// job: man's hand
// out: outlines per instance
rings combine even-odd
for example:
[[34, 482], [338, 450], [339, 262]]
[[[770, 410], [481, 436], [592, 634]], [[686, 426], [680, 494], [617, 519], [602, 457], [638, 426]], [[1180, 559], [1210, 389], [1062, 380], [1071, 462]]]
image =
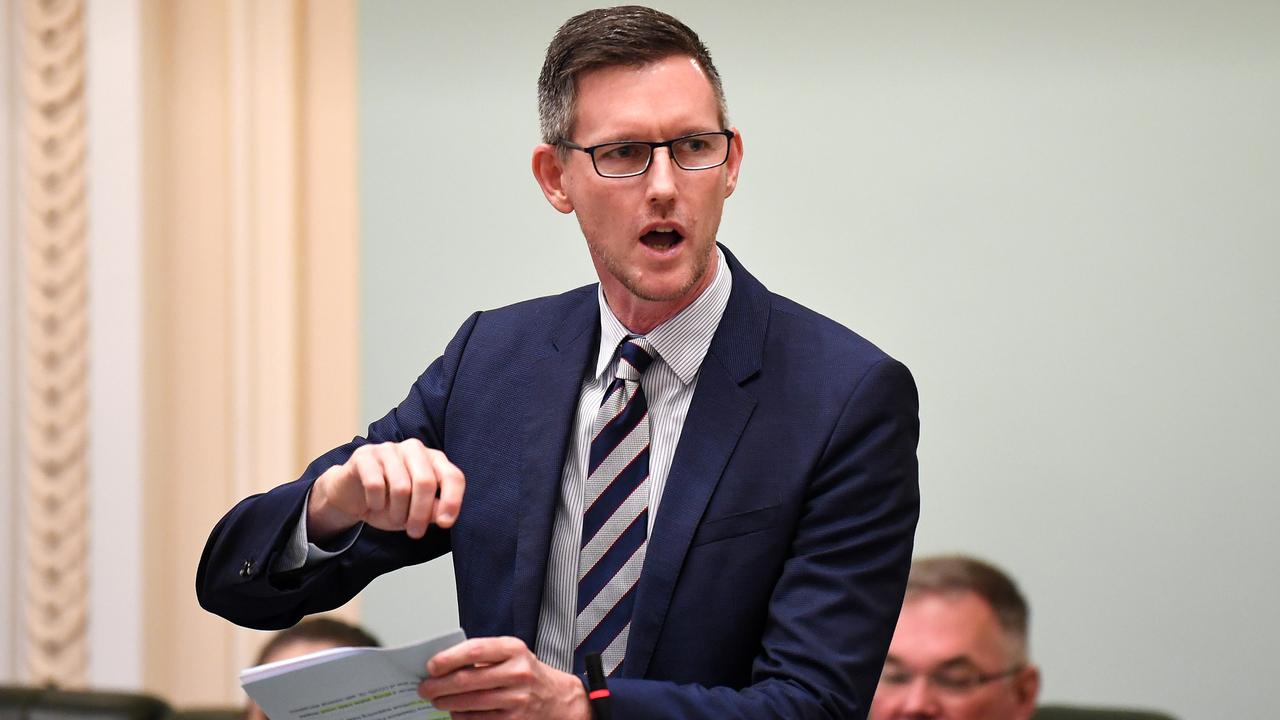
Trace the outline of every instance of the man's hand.
[[415, 438], [398, 443], [369, 444], [357, 448], [346, 463], [329, 468], [314, 483], [308, 503], [307, 524], [308, 536], [312, 541], [328, 539], [362, 521], [381, 530], [396, 531], [403, 530], [412, 538], [422, 538], [431, 522], [445, 529], [452, 526], [460, 510], [465, 488], [464, 474], [438, 450], [428, 448]]
[[438, 653], [427, 664], [428, 678], [419, 685], [419, 695], [430, 700], [437, 708], [450, 711], [456, 720], [512, 719], [589, 720], [590, 710], [584, 686], [577, 677], [555, 669], [539, 661], [520, 639], [512, 637], [471, 639]]

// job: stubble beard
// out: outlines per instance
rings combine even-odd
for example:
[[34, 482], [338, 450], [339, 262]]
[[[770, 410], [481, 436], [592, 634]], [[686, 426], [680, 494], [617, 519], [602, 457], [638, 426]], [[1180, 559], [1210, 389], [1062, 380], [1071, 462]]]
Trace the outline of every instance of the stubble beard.
[[[712, 253], [708, 251], [699, 253], [694, 257], [688, 278], [675, 289], [667, 292], [658, 292], [644, 287], [642, 282], [629, 271], [629, 267], [610, 253], [602, 252], [597, 253], [609, 274], [621, 283], [628, 292], [639, 299], [650, 302], [668, 302], [685, 297], [705, 276], [709, 266]], [[593, 246], [592, 251], [597, 251]]]

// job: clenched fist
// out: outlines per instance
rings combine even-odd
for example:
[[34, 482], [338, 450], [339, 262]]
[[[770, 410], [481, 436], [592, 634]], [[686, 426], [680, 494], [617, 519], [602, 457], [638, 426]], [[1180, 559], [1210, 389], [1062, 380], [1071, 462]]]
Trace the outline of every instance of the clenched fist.
[[307, 523], [308, 536], [313, 542], [328, 539], [361, 522], [382, 530], [404, 531], [412, 538], [422, 538], [431, 523], [444, 528], [452, 526], [460, 510], [465, 488], [465, 476], [441, 451], [429, 448], [416, 438], [397, 443], [370, 444], [358, 447], [346, 463], [329, 468], [314, 482], [308, 504]]

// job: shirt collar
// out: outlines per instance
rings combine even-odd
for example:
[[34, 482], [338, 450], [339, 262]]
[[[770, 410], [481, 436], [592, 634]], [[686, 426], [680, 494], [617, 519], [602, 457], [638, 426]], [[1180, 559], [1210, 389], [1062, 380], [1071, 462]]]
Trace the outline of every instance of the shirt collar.
[[[717, 261], [714, 280], [689, 306], [645, 335], [656, 351], [660, 359], [670, 367], [686, 386], [693, 381], [709, 349], [713, 336], [727, 305], [732, 286], [732, 277], [723, 254], [716, 246]], [[630, 334], [613, 313], [604, 296], [602, 286], [598, 286], [601, 330], [595, 377], [599, 378], [613, 361], [619, 343]]]

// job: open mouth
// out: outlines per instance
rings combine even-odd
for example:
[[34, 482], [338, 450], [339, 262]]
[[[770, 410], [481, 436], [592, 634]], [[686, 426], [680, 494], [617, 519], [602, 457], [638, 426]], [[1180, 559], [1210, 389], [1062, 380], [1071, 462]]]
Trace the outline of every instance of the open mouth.
[[684, 238], [679, 232], [673, 229], [658, 229], [646, 233], [641, 236], [641, 242], [648, 248], [660, 251], [668, 250], [680, 243]]

